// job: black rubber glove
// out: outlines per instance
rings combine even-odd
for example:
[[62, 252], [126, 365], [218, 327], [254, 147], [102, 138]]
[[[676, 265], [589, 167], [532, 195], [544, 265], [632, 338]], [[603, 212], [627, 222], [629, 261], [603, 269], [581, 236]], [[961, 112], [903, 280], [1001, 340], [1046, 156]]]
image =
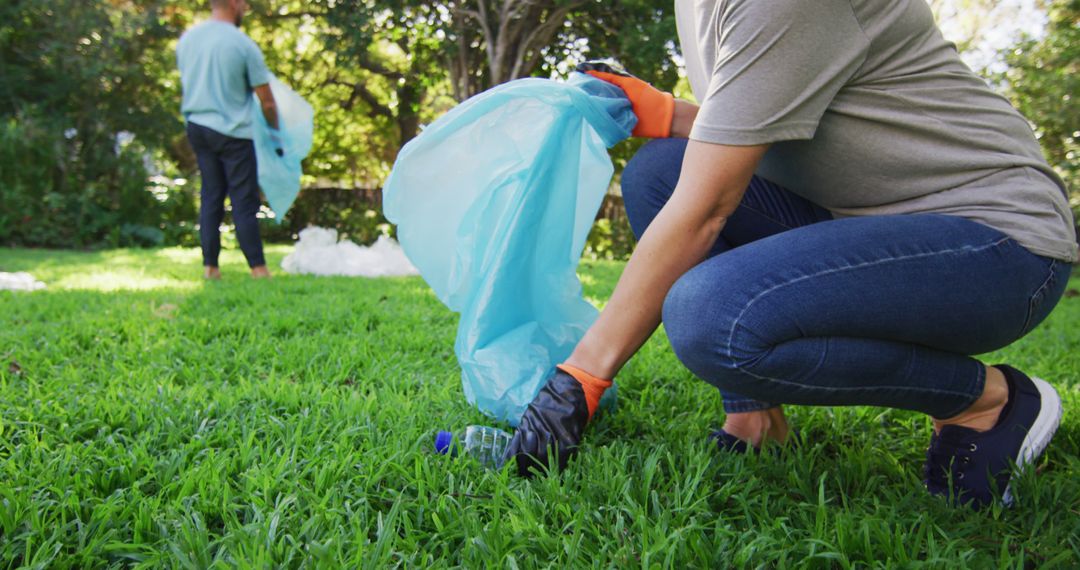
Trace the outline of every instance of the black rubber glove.
[[556, 454], [559, 470], [565, 467], [570, 457], [576, 450], [588, 421], [588, 410], [583, 389], [579, 381], [565, 372], [557, 369], [554, 375], [532, 401], [523, 415], [514, 436], [507, 449], [507, 458], [516, 457], [519, 476], [531, 477], [535, 471], [546, 472], [549, 464], [549, 453]]
[[637, 78], [631, 74], [617, 62], [613, 60], [591, 60], [579, 63], [574, 70], [582, 73], [595, 72], [609, 73], [626, 77]]
[[527, 408], [506, 451], [506, 459], [515, 458], [519, 475], [529, 477], [536, 472], [546, 472], [550, 462], [550, 453], [556, 458], [558, 469], [563, 469], [581, 441], [584, 430], [597, 406], [602, 393], [613, 383], [599, 379], [580, 371], [576, 371], [581, 380], [560, 368], [553, 375]]

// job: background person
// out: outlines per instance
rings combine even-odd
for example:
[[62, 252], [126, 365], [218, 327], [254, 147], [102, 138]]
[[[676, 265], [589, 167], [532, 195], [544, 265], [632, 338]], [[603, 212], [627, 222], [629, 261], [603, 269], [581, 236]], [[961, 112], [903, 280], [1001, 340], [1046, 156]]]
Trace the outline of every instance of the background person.
[[610, 380], [662, 322], [681, 363], [723, 392], [726, 422], [712, 437], [720, 450], [741, 450], [787, 439], [789, 429], [779, 404], [882, 406], [920, 411], [932, 417], [933, 429], [923, 472], [928, 491], [976, 505], [1011, 497], [1009, 482], [1013, 467], [1033, 461], [1050, 441], [1061, 416], [1060, 398], [1049, 384], [1005, 365], [987, 366], [970, 356], [1004, 347], [1028, 333], [1045, 318], [1063, 294], [1078, 247], [1063, 182], [1046, 163], [1027, 121], [962, 63], [953, 45], [943, 39], [924, 0], [819, 1], [679, 0], [680, 35], [699, 108], [612, 69], [593, 67], [590, 72], [625, 89], [639, 119], [635, 135], [655, 138], [636, 155], [623, 173], [623, 195], [638, 244], [601, 316], [523, 415], [510, 449], [522, 474], [547, 463], [549, 446], [555, 446], [560, 466], [572, 453]]
[[205, 277], [219, 279], [220, 225], [224, 217], [224, 199], [229, 195], [238, 241], [254, 277], [269, 277], [256, 215], [260, 207], [260, 199], [249, 101], [253, 91], [258, 96], [265, 119], [272, 129], [278, 129], [278, 118], [274, 98], [268, 84], [271, 76], [260, 50], [250, 38], [238, 29], [248, 8], [246, 0], [211, 0], [212, 17], [186, 31], [177, 44], [177, 60], [181, 75], [183, 96], [181, 109], [187, 123], [187, 136], [196, 155], [202, 179], [200, 213], [200, 233]]

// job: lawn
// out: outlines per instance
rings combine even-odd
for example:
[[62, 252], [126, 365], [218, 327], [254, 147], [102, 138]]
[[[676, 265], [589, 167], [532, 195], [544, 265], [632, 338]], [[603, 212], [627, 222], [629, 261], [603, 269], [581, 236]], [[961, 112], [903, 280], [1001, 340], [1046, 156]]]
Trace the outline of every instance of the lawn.
[[[984, 359], [1007, 362], [1055, 382], [1065, 401], [1066, 419], [1037, 470], [1017, 482], [1018, 506], [981, 512], [954, 510], [923, 492], [920, 469], [930, 423], [918, 414], [874, 408], [789, 408], [807, 444], [774, 456], [720, 455], [705, 444], [705, 435], [723, 419], [718, 394], [679, 366], [659, 332], [619, 376], [619, 409], [593, 425], [579, 457], [562, 476], [529, 481], [429, 452], [434, 431], [486, 421], [464, 401], [453, 351], [457, 317], [442, 306], [419, 278], [367, 279], [278, 275], [266, 283], [248, 279], [237, 251], [225, 252], [223, 282], [203, 282], [194, 249], [128, 250], [84, 253], [0, 249], [0, 271], [28, 271], [49, 285], [41, 292], [0, 292], [0, 567], [85, 568], [116, 566], [169, 567], [671, 567], [872, 567], [1067, 568], [1080, 566], [1080, 296], [1067, 297], [1048, 321], [1018, 344]], [[588, 298], [601, 303], [610, 293], [622, 264], [599, 262], [581, 268]], [[269, 248], [271, 267], [277, 267], [288, 248]]]

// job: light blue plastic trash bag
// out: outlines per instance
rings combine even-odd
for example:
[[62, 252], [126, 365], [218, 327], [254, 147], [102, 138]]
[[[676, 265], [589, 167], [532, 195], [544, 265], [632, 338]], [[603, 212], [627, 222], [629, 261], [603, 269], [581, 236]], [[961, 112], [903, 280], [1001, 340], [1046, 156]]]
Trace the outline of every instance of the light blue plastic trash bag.
[[280, 223], [298, 195], [302, 173], [301, 163], [312, 147], [314, 110], [299, 94], [273, 76], [269, 83], [277, 108], [279, 129], [276, 133], [280, 140], [281, 156], [277, 154], [278, 146], [271, 138], [272, 131], [266, 121], [257, 96], [252, 97], [251, 109], [259, 185], [275, 215], [276, 222]]
[[441, 301], [461, 315], [455, 346], [467, 399], [485, 413], [515, 425], [557, 364], [565, 360], [599, 313], [583, 297], [575, 268], [614, 171], [606, 149], [629, 136], [636, 120], [622, 89], [584, 74], [573, 73], [567, 83], [541, 79], [523, 79], [504, 84], [467, 100], [432, 124], [401, 150], [384, 191], [384, 213], [397, 227], [398, 242]]

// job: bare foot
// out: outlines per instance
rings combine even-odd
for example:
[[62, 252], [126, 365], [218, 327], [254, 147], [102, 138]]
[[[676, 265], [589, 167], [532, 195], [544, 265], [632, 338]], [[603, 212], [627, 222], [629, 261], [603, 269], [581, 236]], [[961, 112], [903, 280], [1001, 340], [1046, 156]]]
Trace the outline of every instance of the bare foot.
[[986, 378], [983, 393], [968, 409], [955, 416], [945, 419], [932, 418], [935, 432], [939, 432], [946, 425], [955, 425], [970, 428], [980, 432], [989, 430], [995, 426], [1002, 411], [1008, 400], [1009, 390], [1004, 374], [999, 369], [987, 365]]
[[215, 266], [204, 266], [204, 279], [219, 280], [221, 279], [221, 273], [219, 267]]
[[272, 277], [266, 265], [259, 265], [251, 268], [251, 274], [252, 278], [259, 279], [268, 279]]
[[789, 428], [781, 406], [765, 410], [727, 414], [723, 427], [724, 431], [757, 447], [761, 445], [763, 441], [768, 440], [782, 443], [786, 441], [789, 432]]

